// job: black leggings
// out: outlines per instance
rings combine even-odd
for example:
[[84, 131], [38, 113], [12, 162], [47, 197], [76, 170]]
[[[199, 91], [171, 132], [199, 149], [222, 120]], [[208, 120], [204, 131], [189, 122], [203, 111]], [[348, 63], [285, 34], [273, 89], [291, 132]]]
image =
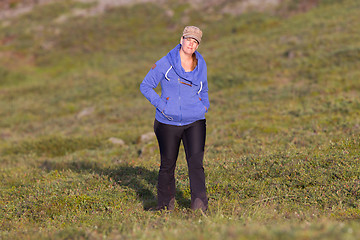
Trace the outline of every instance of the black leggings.
[[160, 123], [159, 121], [155, 120], [154, 125], [154, 130], [159, 144], [161, 159], [161, 164], [159, 172], [157, 189], [158, 199], [158, 208], [164, 208], [173, 209], [175, 194], [175, 179], [174, 175], [181, 139], [184, 146], [189, 173], [191, 196], [191, 208], [206, 210], [208, 206], [208, 200], [206, 194], [205, 177], [203, 165], [204, 150], [206, 134], [206, 121], [205, 119], [183, 126], [177, 126]]

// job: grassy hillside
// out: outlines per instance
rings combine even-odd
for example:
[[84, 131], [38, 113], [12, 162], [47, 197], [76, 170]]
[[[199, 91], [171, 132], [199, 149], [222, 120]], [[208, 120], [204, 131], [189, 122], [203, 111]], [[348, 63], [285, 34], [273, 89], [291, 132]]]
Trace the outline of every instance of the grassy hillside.
[[[34, 8], [33, 12], [0, 23], [0, 238], [9, 239], [115, 239], [119, 238], [154, 239], [226, 239], [356, 239], [359, 234], [360, 202], [360, 99], [360, 45], [359, 24], [360, 4], [357, 0], [324, 0], [307, 12], [294, 14], [293, 8], [298, 1], [289, 1], [277, 13], [247, 13], [239, 16], [210, 14], [201, 14], [185, 4], [169, 3], [165, 7], [150, 3], [109, 9], [103, 14], [90, 17], [72, 16], [73, 9], [89, 9], [92, 5], [67, 0]], [[159, 154], [156, 140], [140, 141], [142, 135], [152, 131], [154, 109], [140, 93], [139, 85], [151, 66], [178, 43], [182, 29], [187, 24], [198, 25], [204, 30], [204, 39], [199, 48], [208, 65], [209, 94], [211, 106], [207, 118], [207, 137], [205, 163], [210, 209], [207, 215], [190, 211], [190, 193], [184, 152], [180, 153], [176, 172], [177, 182], [176, 210], [172, 213], [145, 211], [156, 204], [156, 188]], [[122, 138], [124, 145], [112, 144], [109, 138]]]

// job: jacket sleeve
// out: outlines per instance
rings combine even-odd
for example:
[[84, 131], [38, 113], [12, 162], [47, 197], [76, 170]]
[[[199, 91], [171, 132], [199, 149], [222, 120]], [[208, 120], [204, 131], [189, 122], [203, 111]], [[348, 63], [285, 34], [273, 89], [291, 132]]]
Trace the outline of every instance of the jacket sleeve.
[[201, 101], [202, 101], [207, 110], [206, 113], [209, 109], [210, 105], [208, 94], [208, 90], [207, 73], [207, 69], [205, 64], [203, 72], [204, 80], [202, 84], [203, 84], [202, 89], [200, 92]]
[[140, 85], [140, 90], [143, 95], [149, 100], [151, 104], [162, 112], [166, 106], [166, 102], [163, 100], [161, 98], [154, 90], [158, 85], [161, 79], [164, 78], [164, 74], [160, 71], [160, 66], [153, 65], [156, 66], [152, 68], [147, 74]]

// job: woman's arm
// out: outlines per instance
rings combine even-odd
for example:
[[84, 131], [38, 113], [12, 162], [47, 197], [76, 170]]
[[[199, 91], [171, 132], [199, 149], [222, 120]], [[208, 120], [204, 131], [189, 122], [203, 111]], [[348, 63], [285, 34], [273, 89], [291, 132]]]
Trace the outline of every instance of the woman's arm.
[[149, 71], [140, 85], [140, 90], [144, 96], [148, 99], [153, 106], [157, 108], [161, 111], [163, 111], [166, 105], [166, 102], [162, 100], [160, 96], [156, 93], [154, 89], [157, 87], [160, 81], [164, 76], [162, 72], [160, 71], [160, 67], [155, 64], [154, 64], [153, 68]]
[[200, 93], [200, 97], [202, 102], [206, 108], [206, 113], [209, 109], [210, 105], [208, 94], [208, 90], [207, 73], [207, 69], [205, 64], [203, 72], [204, 80], [202, 82], [203, 85], [201, 90]]

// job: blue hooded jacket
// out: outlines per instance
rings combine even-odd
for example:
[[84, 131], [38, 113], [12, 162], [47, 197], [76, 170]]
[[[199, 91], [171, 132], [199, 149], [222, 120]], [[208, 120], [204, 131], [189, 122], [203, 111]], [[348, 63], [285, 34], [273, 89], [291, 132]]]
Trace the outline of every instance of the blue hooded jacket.
[[[180, 126], [189, 124], [201, 119], [205, 119], [205, 114], [208, 110], [210, 106], [208, 95], [207, 70], [205, 61], [199, 52], [195, 51], [196, 57], [198, 61], [196, 68], [190, 72], [185, 72], [181, 64], [180, 53], [181, 44], [179, 44], [174, 48], [169, 53], [154, 64], [153, 68], [148, 72], [140, 86], [140, 90], [145, 97], [149, 100], [152, 105], [156, 107], [156, 113], [155, 117], [159, 122], [167, 124]], [[161, 97], [154, 90], [158, 85], [160, 81], [161, 87]]]

